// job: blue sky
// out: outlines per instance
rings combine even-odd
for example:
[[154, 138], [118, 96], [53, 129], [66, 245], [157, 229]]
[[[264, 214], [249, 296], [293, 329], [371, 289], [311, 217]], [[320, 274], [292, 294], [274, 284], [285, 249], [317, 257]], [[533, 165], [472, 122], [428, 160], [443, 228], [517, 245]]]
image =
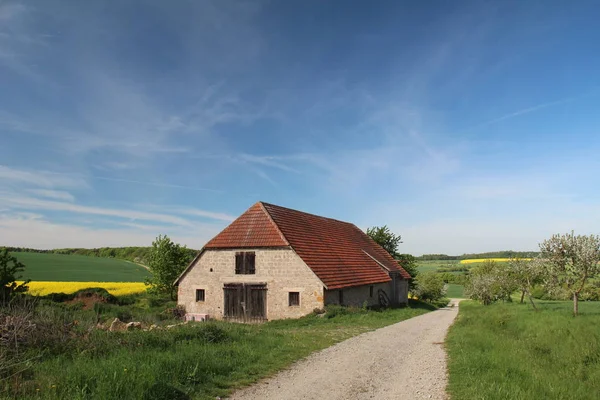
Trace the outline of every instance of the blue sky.
[[0, 1], [0, 244], [41, 248], [147, 245], [161, 232], [192, 248], [198, 248], [256, 201], [260, 200], [352, 222], [362, 228], [386, 224], [403, 237], [402, 251], [417, 254], [439, 252], [453, 254], [504, 249], [533, 250], [542, 239], [559, 232], [597, 233], [600, 216], [600, 111], [600, 30], [597, 26], [597, 2], [515, 1], [404, 2], [290, 1], [9, 1]]

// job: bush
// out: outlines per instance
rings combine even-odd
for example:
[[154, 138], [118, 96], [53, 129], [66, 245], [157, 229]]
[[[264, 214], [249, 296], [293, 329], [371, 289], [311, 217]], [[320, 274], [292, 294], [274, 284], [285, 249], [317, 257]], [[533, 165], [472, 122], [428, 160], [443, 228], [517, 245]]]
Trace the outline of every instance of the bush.
[[415, 287], [413, 291], [414, 295], [421, 300], [429, 302], [440, 300], [445, 296], [445, 285], [441, 276], [434, 272], [425, 272], [418, 275], [415, 281]]

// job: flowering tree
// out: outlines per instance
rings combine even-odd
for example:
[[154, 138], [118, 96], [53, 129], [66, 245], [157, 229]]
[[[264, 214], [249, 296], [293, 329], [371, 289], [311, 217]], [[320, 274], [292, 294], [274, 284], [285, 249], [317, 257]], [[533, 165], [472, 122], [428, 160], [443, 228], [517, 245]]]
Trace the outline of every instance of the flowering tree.
[[543, 241], [540, 245], [540, 259], [547, 269], [546, 284], [550, 289], [566, 289], [573, 296], [573, 312], [577, 316], [579, 296], [591, 279], [600, 275], [600, 268], [598, 264], [600, 260], [600, 236], [592, 235], [575, 235], [573, 231], [571, 233], [559, 235], [555, 234], [549, 239]]
[[525, 259], [517, 257], [518, 258], [511, 258], [508, 262], [510, 269], [510, 273], [512, 276], [516, 285], [521, 292], [520, 304], [524, 302], [524, 296], [527, 295], [534, 309], [538, 310], [532, 298], [531, 292], [533, 285], [542, 281], [543, 274], [542, 276], [543, 269], [541, 263], [536, 259]]
[[515, 278], [510, 269], [505, 263], [497, 263], [491, 260], [487, 260], [481, 264], [472, 268], [470, 271], [469, 277], [465, 285], [465, 293], [472, 299], [481, 301], [484, 305], [488, 305], [498, 300], [511, 301], [511, 295], [517, 288]]

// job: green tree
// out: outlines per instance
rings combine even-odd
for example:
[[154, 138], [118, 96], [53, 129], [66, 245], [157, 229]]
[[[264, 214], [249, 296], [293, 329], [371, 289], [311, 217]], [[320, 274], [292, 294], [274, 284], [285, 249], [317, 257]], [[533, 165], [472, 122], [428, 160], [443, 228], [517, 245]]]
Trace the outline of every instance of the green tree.
[[497, 263], [491, 260], [487, 260], [479, 265], [474, 267], [470, 271], [469, 278], [465, 286], [465, 293], [472, 299], [481, 301], [484, 305], [488, 305], [498, 300], [511, 301], [511, 294], [518, 289], [515, 277], [511, 272], [509, 266], [504, 263]]
[[387, 251], [392, 257], [397, 258], [398, 254], [398, 247], [400, 243], [402, 243], [400, 235], [396, 235], [390, 231], [388, 227], [384, 225], [385, 226], [379, 227], [375, 226], [367, 229], [366, 233], [377, 243]]
[[152, 248], [148, 260], [148, 267], [152, 273], [152, 277], [148, 279], [146, 283], [151, 286], [150, 290], [160, 293], [169, 294], [172, 300], [174, 299], [175, 287], [173, 283], [186, 267], [189, 260], [188, 254], [186, 247], [172, 242], [168, 236], [159, 235], [152, 244]]
[[435, 301], [444, 297], [445, 293], [445, 284], [440, 274], [433, 272], [427, 272], [419, 274], [414, 280], [415, 286], [413, 292], [419, 300], [428, 301]]
[[570, 233], [561, 235], [555, 234], [549, 239], [543, 241], [540, 245], [540, 259], [546, 268], [546, 285], [550, 290], [565, 289], [571, 294], [573, 301], [573, 314], [578, 315], [578, 303], [580, 294], [586, 287], [590, 280], [600, 275], [600, 236], [592, 235], [575, 235], [573, 231]]
[[412, 292], [415, 287], [415, 279], [418, 273], [418, 263], [416, 257], [409, 254], [398, 254], [396, 258], [402, 268], [410, 274], [412, 278], [409, 282], [409, 290]]
[[27, 280], [19, 284], [15, 281], [22, 279], [22, 276], [18, 274], [24, 271], [25, 267], [18, 259], [10, 254], [7, 248], [2, 248], [0, 251], [0, 304], [7, 304], [15, 294], [26, 292], [28, 288], [27, 284], [32, 280]]

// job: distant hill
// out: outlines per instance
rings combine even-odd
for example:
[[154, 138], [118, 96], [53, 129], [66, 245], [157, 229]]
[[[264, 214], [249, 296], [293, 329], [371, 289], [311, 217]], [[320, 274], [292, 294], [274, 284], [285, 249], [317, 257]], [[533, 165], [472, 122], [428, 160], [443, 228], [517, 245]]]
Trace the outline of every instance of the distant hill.
[[526, 251], [518, 251], [506, 250], [502, 251], [479, 253], [473, 253], [454, 256], [445, 254], [425, 254], [416, 258], [421, 261], [436, 260], [453, 260], [476, 259], [499, 258], [511, 258], [515, 257], [526, 258], [533, 258], [537, 256], [540, 252]]
[[[45, 250], [17, 247], [8, 247], [9, 252], [47, 253], [51, 254], [70, 255], [77, 255], [107, 258], [113, 258], [131, 261], [136, 263], [145, 264], [152, 248], [153, 247], [106, 247], [89, 249], [81, 248], [72, 248]], [[186, 249], [190, 262], [200, 250], [191, 249]]]

